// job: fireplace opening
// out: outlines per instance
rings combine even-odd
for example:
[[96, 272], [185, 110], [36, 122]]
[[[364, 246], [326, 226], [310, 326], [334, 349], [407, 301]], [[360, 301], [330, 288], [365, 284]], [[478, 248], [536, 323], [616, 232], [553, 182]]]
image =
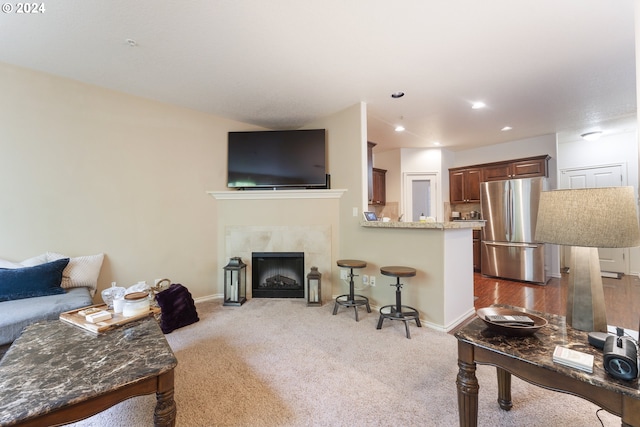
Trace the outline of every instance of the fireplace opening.
[[304, 252], [254, 252], [252, 255], [252, 297], [257, 298], [304, 298]]

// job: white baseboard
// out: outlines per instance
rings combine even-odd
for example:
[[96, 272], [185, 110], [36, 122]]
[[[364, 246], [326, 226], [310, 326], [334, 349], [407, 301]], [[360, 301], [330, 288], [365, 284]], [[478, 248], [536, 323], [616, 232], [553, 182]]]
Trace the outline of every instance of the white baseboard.
[[215, 295], [210, 295], [202, 297], [195, 298], [193, 302], [198, 303], [212, 300], [217, 299], [223, 299], [225, 295], [221, 294], [213, 294]]
[[623, 273], [614, 272], [602, 271], [601, 272], [601, 277], [617, 279], [619, 279], [622, 277]]

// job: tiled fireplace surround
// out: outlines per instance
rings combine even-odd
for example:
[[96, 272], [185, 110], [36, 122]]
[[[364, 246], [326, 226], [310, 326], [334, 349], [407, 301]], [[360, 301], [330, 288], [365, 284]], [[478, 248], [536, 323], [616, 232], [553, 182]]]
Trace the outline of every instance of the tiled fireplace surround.
[[322, 275], [322, 297], [325, 302], [331, 299], [331, 225], [325, 225], [257, 226], [243, 225], [225, 226], [225, 254], [227, 260], [233, 257], [241, 257], [247, 266], [247, 297], [251, 299], [251, 279], [252, 275], [251, 256], [253, 252], [303, 252], [305, 257], [305, 298], [306, 296], [306, 277], [312, 266], [316, 266]]

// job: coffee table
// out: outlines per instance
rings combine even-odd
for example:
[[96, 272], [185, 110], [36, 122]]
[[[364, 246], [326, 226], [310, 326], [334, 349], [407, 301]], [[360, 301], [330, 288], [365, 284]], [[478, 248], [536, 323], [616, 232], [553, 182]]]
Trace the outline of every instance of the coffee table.
[[152, 316], [98, 335], [58, 320], [35, 323], [27, 327], [19, 338], [14, 342], [0, 362], [0, 426], [45, 426], [65, 424], [89, 417], [133, 396], [156, 393], [157, 401], [154, 416], [154, 426], [175, 426], [176, 408], [174, 397], [174, 371], [177, 361], [157, 322]]
[[[498, 403], [501, 409], [510, 410], [512, 406], [511, 387], [511, 374], [532, 384], [553, 390], [569, 393], [591, 401], [611, 413], [621, 417], [622, 425], [640, 427], [640, 391], [638, 380], [628, 381], [616, 379], [607, 374], [603, 367], [602, 351], [588, 344], [587, 333], [567, 326], [565, 317], [502, 305], [498, 306], [529, 313], [546, 318], [550, 323], [531, 336], [525, 337], [507, 337], [489, 330], [483, 321], [477, 317], [454, 334], [458, 340], [458, 360], [459, 372], [457, 376], [458, 401], [460, 426], [477, 426], [479, 385], [475, 372], [477, 363], [496, 366], [498, 386]], [[582, 372], [553, 362], [552, 357], [556, 344], [594, 355], [593, 373]]]

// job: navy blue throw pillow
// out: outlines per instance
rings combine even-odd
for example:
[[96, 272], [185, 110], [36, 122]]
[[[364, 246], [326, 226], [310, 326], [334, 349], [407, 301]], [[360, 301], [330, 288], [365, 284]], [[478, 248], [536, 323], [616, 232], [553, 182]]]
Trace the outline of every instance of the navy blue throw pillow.
[[55, 261], [30, 267], [11, 269], [0, 268], [0, 302], [4, 301], [59, 294], [66, 293], [61, 284], [63, 271], [69, 262], [69, 258], [64, 258]]

